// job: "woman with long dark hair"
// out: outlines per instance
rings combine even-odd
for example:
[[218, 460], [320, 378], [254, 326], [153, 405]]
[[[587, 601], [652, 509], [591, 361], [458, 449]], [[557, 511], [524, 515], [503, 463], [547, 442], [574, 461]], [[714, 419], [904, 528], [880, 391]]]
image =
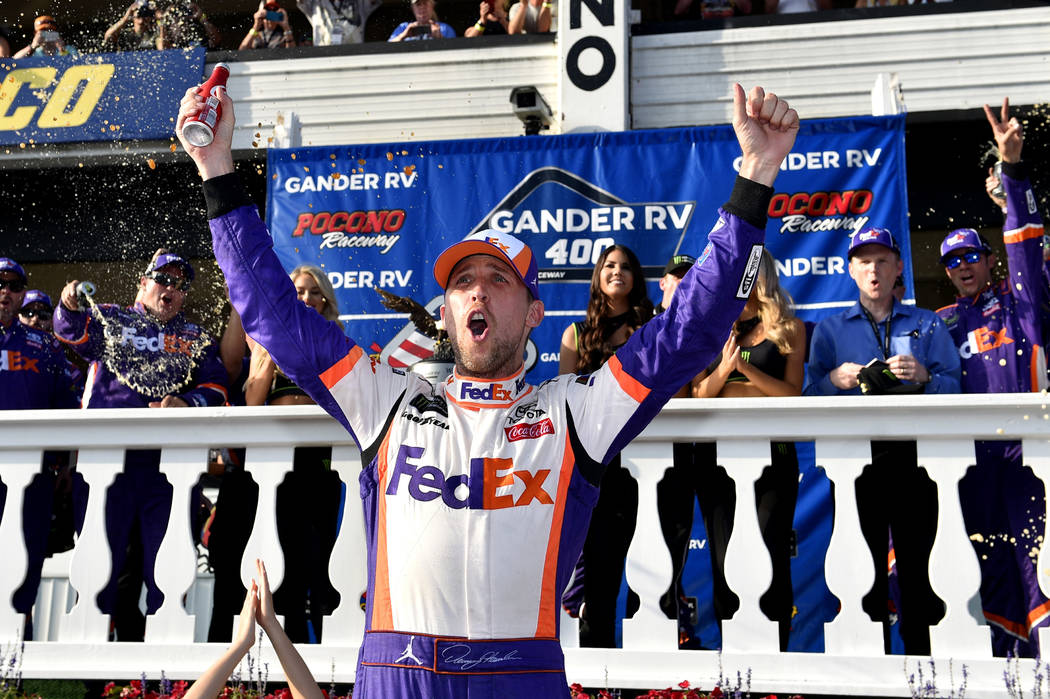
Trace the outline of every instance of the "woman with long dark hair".
[[[637, 483], [621, 466], [617, 455], [608, 465], [601, 480], [598, 500], [593, 512], [577, 575], [585, 565], [579, 642], [585, 647], [615, 647], [616, 602], [624, 569], [625, 557], [634, 531], [637, 512]], [[558, 373], [588, 374], [600, 368], [637, 328], [653, 316], [653, 306], [646, 293], [644, 274], [636, 255], [625, 245], [612, 245], [600, 254], [592, 274], [589, 303], [585, 320], [571, 324], [563, 333]]]

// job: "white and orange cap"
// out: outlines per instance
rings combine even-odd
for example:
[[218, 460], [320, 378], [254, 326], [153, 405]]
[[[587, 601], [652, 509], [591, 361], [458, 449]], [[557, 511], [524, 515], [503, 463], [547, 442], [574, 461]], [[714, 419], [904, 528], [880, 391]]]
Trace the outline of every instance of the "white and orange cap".
[[527, 245], [510, 234], [497, 232], [491, 229], [486, 229], [470, 235], [445, 249], [434, 262], [434, 275], [441, 288], [446, 288], [451, 273], [458, 262], [469, 256], [478, 254], [491, 255], [504, 260], [512, 267], [535, 299], [539, 299], [537, 263], [532, 251]]

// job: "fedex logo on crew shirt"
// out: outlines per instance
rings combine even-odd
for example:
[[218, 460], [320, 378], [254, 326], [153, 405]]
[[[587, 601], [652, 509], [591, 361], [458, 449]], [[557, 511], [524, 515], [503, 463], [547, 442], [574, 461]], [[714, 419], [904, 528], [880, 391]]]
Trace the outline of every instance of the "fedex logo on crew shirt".
[[1015, 342], [1006, 335], [1007, 329], [993, 330], [986, 326], [967, 333], [967, 339], [959, 348], [960, 356], [965, 359], [973, 356]]
[[480, 387], [470, 382], [464, 381], [461, 386], [460, 399], [465, 400], [504, 401], [504, 402], [512, 400], [512, 394], [501, 386], [495, 383]]
[[137, 335], [133, 328], [123, 327], [121, 337], [121, 344], [131, 344], [138, 350], [148, 350], [154, 352], [162, 351], [170, 353], [180, 353], [188, 356], [192, 356], [192, 340], [178, 337], [173, 335], [162, 333], [152, 337], [148, 337]]
[[30, 358], [15, 350], [2, 350], [0, 353], [0, 371], [31, 371], [35, 373], [40, 373], [38, 366], [39, 358]]
[[553, 499], [542, 487], [551, 469], [540, 469], [535, 474], [525, 470], [516, 470], [511, 458], [471, 458], [470, 473], [447, 477], [438, 467], [409, 462], [422, 459], [426, 448], [402, 445], [399, 449], [386, 492], [387, 496], [396, 496], [407, 478], [407, 496], [421, 502], [429, 502], [440, 497], [446, 506], [455, 509], [498, 509], [527, 506], [534, 501], [546, 505], [553, 505]]

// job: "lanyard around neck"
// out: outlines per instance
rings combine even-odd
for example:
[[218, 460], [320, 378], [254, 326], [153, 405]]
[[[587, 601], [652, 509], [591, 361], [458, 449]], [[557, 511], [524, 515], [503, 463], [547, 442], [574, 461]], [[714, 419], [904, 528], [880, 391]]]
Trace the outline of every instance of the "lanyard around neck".
[[868, 321], [871, 327], [875, 337], [877, 346], [881, 347], [883, 354], [883, 359], [888, 359], [890, 355], [891, 320], [892, 316], [892, 306], [889, 314], [886, 318], [886, 322], [885, 338], [880, 337], [878, 328], [878, 324], [871, 313], [861, 304], [861, 309]]

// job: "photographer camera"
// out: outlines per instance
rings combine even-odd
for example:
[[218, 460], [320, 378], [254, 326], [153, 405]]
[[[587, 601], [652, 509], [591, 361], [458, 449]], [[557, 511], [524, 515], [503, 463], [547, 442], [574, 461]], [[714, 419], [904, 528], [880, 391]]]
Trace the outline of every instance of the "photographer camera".
[[79, 50], [74, 46], [65, 42], [58, 30], [58, 25], [54, 18], [48, 15], [41, 15], [34, 20], [34, 35], [30, 45], [25, 47], [14, 54], [13, 58], [19, 58], [49, 56], [69, 56], [76, 57], [80, 55]]
[[253, 15], [254, 22], [252, 27], [242, 40], [238, 50], [266, 48], [293, 48], [296, 44], [289, 22], [287, 12], [274, 0], [264, 2], [260, 2], [259, 8]]

